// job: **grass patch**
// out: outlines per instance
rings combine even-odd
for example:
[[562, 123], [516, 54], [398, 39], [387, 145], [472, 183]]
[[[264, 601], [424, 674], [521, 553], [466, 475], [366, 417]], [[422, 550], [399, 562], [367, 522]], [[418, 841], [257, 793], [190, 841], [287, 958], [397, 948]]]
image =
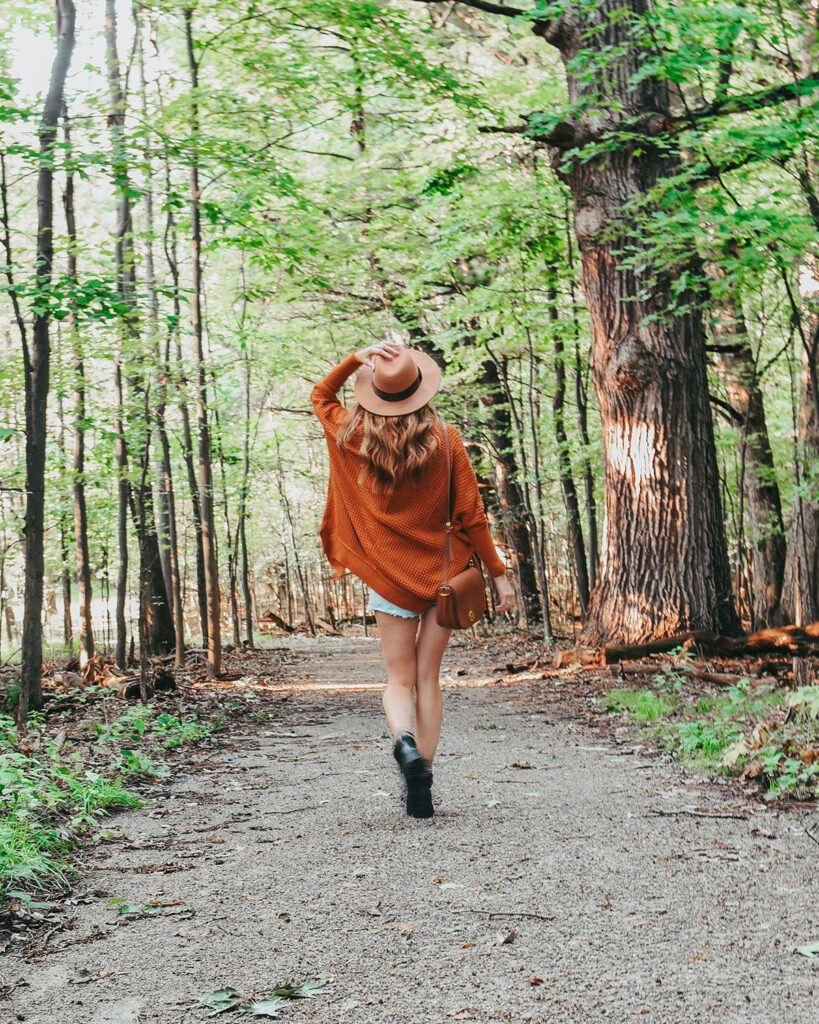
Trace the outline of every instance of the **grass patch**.
[[686, 673], [684, 664], [675, 666], [664, 665], [647, 687], [636, 689], [613, 689], [601, 699], [604, 707], [647, 727], [643, 733], [671, 756], [706, 773], [729, 773], [758, 781], [767, 798], [786, 796], [815, 799], [819, 794], [819, 686], [805, 687], [791, 694], [777, 689], [754, 689], [746, 678], [726, 689], [712, 690]]
[[103, 713], [102, 720], [88, 719], [74, 724], [75, 737], [68, 740], [59, 716], [47, 723], [43, 714], [33, 713], [26, 732], [19, 735], [12, 717], [0, 714], [0, 899], [11, 893], [66, 886], [75, 873], [65, 859], [74, 846], [111, 811], [144, 805], [144, 799], [130, 788], [139, 778], [163, 776], [170, 770], [163, 754], [170, 749], [208, 738], [216, 724], [157, 712], [152, 705], [129, 706], [123, 714], [109, 714], [122, 704], [108, 694], [96, 702]]
[[675, 709], [675, 702], [673, 698], [658, 693], [650, 689], [635, 690], [631, 689], [616, 689], [609, 692], [604, 699], [604, 705], [608, 710], [626, 713], [637, 722], [643, 723], [656, 721], [670, 714]]

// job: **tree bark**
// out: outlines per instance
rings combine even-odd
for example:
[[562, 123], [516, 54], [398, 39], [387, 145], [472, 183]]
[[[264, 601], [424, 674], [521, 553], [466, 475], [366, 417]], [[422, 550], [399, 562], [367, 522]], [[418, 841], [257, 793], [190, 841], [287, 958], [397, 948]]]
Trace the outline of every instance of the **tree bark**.
[[64, 87], [75, 42], [75, 8], [72, 0], [55, 0], [57, 44], [39, 132], [39, 148], [40, 160], [37, 184], [37, 204], [36, 285], [41, 301], [37, 303], [33, 320], [31, 352], [23, 339], [26, 406], [26, 491], [25, 534], [25, 579], [22, 657], [18, 720], [24, 724], [30, 707], [42, 707], [41, 671], [42, 667], [42, 609], [44, 562], [43, 539], [45, 494], [46, 416], [49, 384], [50, 340], [49, 290], [51, 281], [53, 250], [53, 157], [59, 115], [63, 102]]
[[191, 89], [191, 132], [192, 136], [190, 160], [191, 228], [192, 263], [191, 315], [194, 336], [197, 376], [198, 476], [208, 620], [207, 659], [209, 675], [218, 676], [221, 672], [221, 610], [213, 501], [212, 455], [208, 418], [207, 383], [201, 310], [201, 229], [198, 172], [198, 143], [199, 125], [198, 102], [198, 64], [195, 57], [192, 30], [192, 9], [186, 7], [184, 14], [186, 47]]
[[[601, 567], [585, 633], [587, 641], [600, 644], [639, 642], [696, 628], [734, 634], [739, 627], [733, 603], [706, 375], [705, 342], [699, 295], [684, 292], [672, 312], [672, 282], [685, 267], [653, 267], [645, 261], [627, 264], [622, 254], [642, 251], [638, 229], [623, 208], [630, 201], [644, 199], [655, 184], [676, 170], [679, 160], [642, 139], [638, 143], [627, 140], [588, 159], [566, 158], [556, 149], [554, 165], [571, 190], [574, 203], [574, 228], [581, 256], [581, 279], [593, 324], [592, 367], [603, 427], [606, 521]], [[633, 24], [650, 14], [650, 0], [601, 0], [591, 9], [571, 7], [558, 18], [537, 23], [535, 31], [558, 49], [566, 66], [570, 101], [579, 111], [585, 102], [592, 110], [579, 116], [563, 145], [577, 149], [641, 115], [671, 116], [666, 83], [642, 72], [653, 56], [634, 33]], [[599, 94], [609, 97], [601, 111]]]

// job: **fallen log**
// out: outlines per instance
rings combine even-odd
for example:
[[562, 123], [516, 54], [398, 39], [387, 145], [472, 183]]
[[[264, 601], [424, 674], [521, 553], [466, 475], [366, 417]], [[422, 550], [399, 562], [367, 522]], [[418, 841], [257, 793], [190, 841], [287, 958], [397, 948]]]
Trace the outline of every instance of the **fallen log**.
[[819, 621], [803, 627], [790, 626], [762, 629], [752, 634], [739, 637], [728, 637], [705, 631], [697, 631], [639, 644], [604, 648], [600, 654], [601, 664], [616, 664], [624, 660], [639, 659], [651, 654], [668, 652], [678, 647], [685, 651], [695, 650], [701, 654], [728, 658], [754, 654], [787, 652], [792, 655], [807, 656], [819, 653]]
[[267, 611], [259, 618], [259, 629], [263, 632], [272, 627], [287, 633], [295, 632], [297, 628], [284, 621], [279, 615], [271, 611]]

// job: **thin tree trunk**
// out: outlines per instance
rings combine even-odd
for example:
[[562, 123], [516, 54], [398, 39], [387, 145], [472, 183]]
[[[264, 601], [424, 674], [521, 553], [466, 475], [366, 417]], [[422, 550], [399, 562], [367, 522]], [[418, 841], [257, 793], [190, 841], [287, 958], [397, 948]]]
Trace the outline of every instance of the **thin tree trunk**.
[[553, 399], [553, 421], [558, 453], [558, 471], [566, 509], [568, 537], [582, 622], [587, 620], [589, 601], [589, 582], [578, 497], [573, 475], [564, 415], [566, 381], [564, 344], [557, 315], [557, 296], [555, 290], [549, 288], [549, 315], [553, 328], [552, 337], [554, 356], [555, 389]]
[[[228, 583], [234, 643], [237, 647], [241, 644], [240, 623], [236, 588], [237, 574], [237, 542], [233, 535], [230, 518], [227, 483], [221, 428], [221, 423], [218, 411], [214, 403], [214, 423], [215, 427], [214, 438], [222, 483], [222, 505], [225, 527], [225, 535], [227, 543], [228, 565]], [[215, 383], [212, 378], [211, 382], [215, 400]]]
[[[67, 319], [68, 333], [72, 343], [74, 407], [73, 446], [73, 525], [77, 572], [80, 637], [79, 661], [82, 668], [94, 656], [94, 644], [92, 614], [92, 588], [88, 536], [88, 522], [85, 492], [85, 443], [86, 421], [85, 374], [82, 340], [78, 329], [75, 305], [71, 302]], [[64, 140], [68, 165], [63, 201], [68, 240], [67, 263], [67, 277], [76, 288], [78, 278], [77, 265], [77, 237], [74, 204], [74, 177], [71, 164], [72, 154], [69, 119], [64, 107], [63, 114]]]
[[724, 384], [733, 425], [742, 432], [740, 456], [741, 468], [742, 522], [747, 508], [753, 572], [752, 630], [774, 625], [774, 615], [780, 600], [785, 565], [786, 543], [781, 504], [756, 363], [748, 339], [747, 329], [741, 307], [726, 301], [712, 302], [714, 347], [716, 370]]
[[494, 455], [496, 487], [501, 514], [500, 518], [510, 552], [512, 552], [518, 577], [527, 629], [541, 620], [541, 614], [534, 555], [531, 539], [524, 522], [525, 504], [520, 481], [521, 473], [516, 456], [510, 410], [502, 388], [497, 366], [493, 359], [485, 359], [482, 364], [481, 388], [484, 403], [492, 408], [487, 427]]
[[[65, 647], [69, 655], [73, 652], [73, 631], [71, 611], [72, 581], [69, 552], [69, 513], [65, 497], [61, 495], [59, 501], [60, 508], [59, 521], [61, 572], [61, 583], [63, 602], [63, 631]], [[68, 477], [68, 469], [65, 440], [65, 421], [62, 391], [58, 389], [57, 400], [58, 448], [61, 479]], [[60, 335], [58, 330], [57, 363], [59, 368], [61, 362]]]
[[126, 479], [132, 516], [137, 533], [139, 550], [139, 587], [146, 592], [140, 596], [139, 607], [147, 615], [145, 656], [164, 655], [175, 649], [175, 632], [172, 612], [163, 576], [154, 516], [152, 489], [144, 469], [150, 457], [150, 412], [144, 380], [144, 361], [140, 352], [140, 335], [136, 296], [136, 280], [127, 153], [125, 148], [124, 127], [125, 98], [122, 92], [117, 46], [116, 0], [105, 0], [106, 61], [109, 90], [109, 125], [112, 143], [112, 164], [116, 188], [119, 198], [117, 218], [115, 253], [118, 291], [126, 311], [123, 318], [126, 337], [132, 351], [127, 353], [138, 369], [128, 382], [140, 400], [140, 411], [148, 417], [137, 435], [141, 438], [133, 458], [141, 473], [138, 488], [131, 487]]
[[207, 664], [210, 676], [218, 676], [221, 672], [221, 611], [213, 499], [212, 454], [208, 418], [207, 383], [201, 311], [201, 230], [198, 173], [199, 116], [198, 111], [198, 65], [195, 58], [192, 30], [192, 9], [184, 9], [185, 35], [191, 91], [191, 133], [190, 172], [192, 271], [191, 312], [197, 369], [198, 476], [208, 620]]
[[[37, 303], [33, 321], [31, 352], [23, 337], [26, 408], [25, 591], [20, 693], [17, 713], [19, 722], [25, 723], [30, 707], [42, 707], [41, 671], [42, 665], [42, 611], [44, 562], [43, 539], [45, 495], [46, 415], [49, 386], [50, 334], [49, 302]], [[55, 5], [57, 44], [39, 132], [39, 148], [40, 160], [37, 184], [37, 205], [38, 213], [36, 259], [37, 290], [41, 295], [48, 292], [51, 283], [53, 248], [53, 157], [59, 115], [63, 102], [63, 92], [74, 46], [75, 8], [72, 0], [57, 0]]]
[[[316, 635], [314, 620], [307, 584], [299, 557], [294, 525], [287, 493], [278, 440], [276, 440], [277, 475], [279, 494], [287, 525], [296, 574], [300, 589], [307, 622], [312, 635]], [[287, 567], [287, 556], [285, 562]]]
[[599, 548], [596, 501], [594, 487], [594, 477], [589, 453], [590, 449], [587, 416], [588, 405], [587, 396], [587, 384], [584, 375], [580, 349], [579, 308], [576, 292], [574, 250], [569, 207], [566, 201], [565, 210], [565, 229], [569, 272], [569, 284], [572, 312], [572, 323], [574, 343], [574, 381], [578, 430], [583, 448], [582, 460], [583, 464], [583, 475], [588, 531], [588, 566], [589, 588], [593, 589], [596, 584], [599, 567]]
[[[203, 542], [199, 493], [193, 456], [192, 435], [187, 396], [188, 383], [185, 373], [184, 359], [177, 325], [181, 323], [180, 283], [177, 252], [177, 235], [172, 205], [168, 204], [164, 247], [173, 286], [173, 329], [179, 386], [178, 406], [182, 422], [182, 451], [191, 501], [195, 532], [195, 554], [199, 619], [203, 646], [208, 647], [207, 592], [205, 580]], [[166, 155], [165, 163], [167, 195], [171, 195], [170, 165]], [[168, 357], [167, 364], [170, 372], [170, 361]]]
[[116, 645], [115, 660], [120, 669], [125, 670], [126, 664], [127, 634], [125, 612], [128, 572], [128, 523], [129, 485], [127, 477], [127, 450], [124, 429], [124, 421], [122, 375], [120, 360], [118, 355], [115, 360], [115, 387], [117, 406], [115, 425], [118, 480], [118, 571], [117, 575], [115, 619], [116, 625]]
[[540, 604], [544, 639], [552, 641], [553, 635], [549, 602], [549, 590], [545, 567], [545, 549], [542, 532], [538, 528], [536, 515], [533, 510], [527, 481], [529, 476], [528, 461], [522, 435], [522, 428], [509, 383], [505, 358], [501, 360], [493, 353], [488, 344], [484, 344], [498, 371], [499, 377], [513, 422], [518, 441], [519, 459], [524, 483], [520, 491], [524, 505], [523, 516], [533, 553], [538, 595]]
[[[798, 421], [795, 448], [796, 484], [787, 539], [787, 550], [780, 604], [775, 616], [775, 624], [808, 623], [819, 619], [819, 502], [816, 498], [817, 490], [817, 468], [819, 464], [819, 426], [811, 381], [808, 350], [802, 346], [798, 396]], [[819, 331], [819, 320], [812, 324], [812, 335]]]
[[[153, 171], [149, 154], [146, 175], [144, 203], [147, 233], [145, 259], [145, 273], [151, 331], [157, 368], [156, 383], [158, 396], [155, 415], [160, 454], [157, 467], [158, 489], [159, 552], [166, 589], [172, 608], [175, 635], [174, 668], [180, 668], [185, 663], [184, 624], [179, 566], [178, 540], [170, 445], [166, 427], [165, 414], [170, 367], [170, 337], [166, 342], [164, 358], [160, 351], [159, 305], [155, 279], [154, 256]], [[141, 97], [144, 123], [149, 124], [144, 55], [142, 40], [143, 27], [139, 9], [134, 7], [135, 27], [138, 37]]]
[[[245, 636], [247, 647], [253, 647], [253, 635], [252, 631], [253, 619], [252, 615], [246, 531], [247, 509], [250, 469], [250, 354], [246, 344], [243, 348], [244, 374], [244, 425], [242, 479], [240, 488], [237, 533], [237, 544], [240, 548], [241, 566], [241, 583], [243, 598], [245, 621]], [[244, 328], [246, 298], [243, 304], [241, 327]], [[243, 285], [244, 283], [244, 263], [243, 265]]]

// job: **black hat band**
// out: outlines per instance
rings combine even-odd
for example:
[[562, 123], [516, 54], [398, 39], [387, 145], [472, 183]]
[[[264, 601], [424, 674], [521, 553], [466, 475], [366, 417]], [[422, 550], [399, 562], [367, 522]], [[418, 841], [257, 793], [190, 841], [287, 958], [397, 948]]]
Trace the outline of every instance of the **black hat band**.
[[401, 392], [386, 392], [377, 387], [373, 381], [372, 386], [373, 390], [377, 397], [384, 401], [391, 402], [397, 402], [402, 401], [412, 396], [419, 389], [422, 379], [422, 374], [419, 366], [416, 380], [409, 386]]

